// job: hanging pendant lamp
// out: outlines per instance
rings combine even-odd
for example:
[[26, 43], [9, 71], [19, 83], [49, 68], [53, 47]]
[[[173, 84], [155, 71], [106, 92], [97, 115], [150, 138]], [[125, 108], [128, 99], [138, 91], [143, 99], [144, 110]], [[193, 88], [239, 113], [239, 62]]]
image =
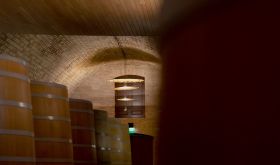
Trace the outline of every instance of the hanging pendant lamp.
[[110, 82], [119, 83], [125, 83], [124, 85], [125, 86], [117, 87], [114, 89], [119, 91], [123, 90], [134, 90], [139, 88], [140, 87], [128, 86], [126, 83], [137, 83], [145, 81], [143, 80], [145, 79], [141, 79], [137, 76], [133, 75], [126, 75], [127, 65], [127, 55], [126, 55], [122, 45], [121, 44], [118, 38], [115, 35], [115, 40], [116, 40], [119, 47], [122, 53], [124, 60], [124, 75], [126, 76], [121, 76], [113, 79], [111, 80], [110, 81]]
[[127, 102], [130, 101], [134, 101], [136, 99], [125, 97], [121, 98], [116, 100], [121, 101]]
[[118, 91], [125, 90], [135, 90], [139, 88], [139, 87], [130, 86], [124, 85], [125, 86], [117, 87], [114, 89]]

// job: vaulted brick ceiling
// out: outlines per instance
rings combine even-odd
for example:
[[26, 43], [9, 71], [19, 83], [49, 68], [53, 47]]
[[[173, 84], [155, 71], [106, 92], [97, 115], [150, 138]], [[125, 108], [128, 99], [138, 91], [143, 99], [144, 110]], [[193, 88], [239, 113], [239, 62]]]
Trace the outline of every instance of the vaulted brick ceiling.
[[[70, 91], [88, 74], [91, 74], [104, 65], [118, 62], [118, 67], [116, 66], [112, 67], [108, 66], [108, 70], [115, 71], [119, 69], [123, 69], [123, 57], [121, 50], [114, 37], [110, 36], [72, 36], [44, 35], [8, 34], [2, 33], [0, 36], [0, 53], [8, 54], [25, 59], [30, 65], [30, 74], [31, 78], [46, 81], [52, 81], [65, 84], [69, 87]], [[152, 63], [156, 64], [160, 63], [160, 56], [155, 48], [154, 39], [150, 37], [117, 37], [123, 47], [125, 53], [130, 60], [136, 62], [142, 62], [142, 65], [146, 63], [148, 64]], [[128, 65], [132, 65], [129, 62]]]

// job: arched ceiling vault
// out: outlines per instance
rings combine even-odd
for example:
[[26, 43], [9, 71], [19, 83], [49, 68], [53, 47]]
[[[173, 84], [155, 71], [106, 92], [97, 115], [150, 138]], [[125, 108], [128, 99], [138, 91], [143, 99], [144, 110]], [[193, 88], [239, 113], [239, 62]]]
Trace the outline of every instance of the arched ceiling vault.
[[[125, 74], [127, 74], [136, 68], [154, 64], [156, 65], [160, 65], [161, 61], [159, 57], [145, 52], [141, 50], [133, 48], [123, 48], [126, 55], [127, 62], [125, 64], [123, 55], [119, 47], [115, 47], [113, 48], [107, 48], [100, 50], [93, 54], [91, 53], [88, 54], [88, 57], [84, 57], [83, 60], [78, 63], [74, 64], [72, 63], [73, 67], [66, 73], [58, 77], [57, 80], [59, 82], [69, 82], [68, 85], [71, 91], [78, 85], [80, 81], [84, 79], [84, 77], [92, 76], [99, 77], [99, 79], [104, 78], [104, 74], [106, 73], [107, 79], [102, 80], [105, 82], [115, 77]], [[140, 73], [134, 72], [134, 74], [141, 74]], [[123, 69], [127, 68], [127, 70]]]
[[[30, 65], [30, 76], [32, 79], [55, 82], [64, 84], [68, 86], [70, 93], [75, 89], [77, 84], [86, 76], [94, 74], [102, 74], [99, 68], [105, 65], [113, 72], [117, 65], [111, 68], [108, 64], [116, 61], [120, 61], [122, 56], [120, 49], [114, 37], [110, 36], [82, 36], [42, 35], [20, 34], [8, 34], [2, 33], [0, 36], [0, 53], [19, 57], [25, 59]], [[155, 46], [153, 37], [130, 37], [124, 36], [118, 38], [121, 44], [124, 48], [124, 50], [130, 60], [135, 61], [142, 61], [142, 64], [149, 63], [157, 63], [158, 66], [161, 60]], [[118, 68], [123, 68], [123, 62], [118, 62]]]

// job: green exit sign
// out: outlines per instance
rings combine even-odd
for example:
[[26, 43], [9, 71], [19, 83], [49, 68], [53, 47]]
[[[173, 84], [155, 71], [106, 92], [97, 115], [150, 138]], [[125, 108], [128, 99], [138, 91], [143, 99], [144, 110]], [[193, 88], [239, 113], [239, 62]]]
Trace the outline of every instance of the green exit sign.
[[134, 134], [136, 131], [134, 127], [130, 127], [129, 130], [129, 134]]

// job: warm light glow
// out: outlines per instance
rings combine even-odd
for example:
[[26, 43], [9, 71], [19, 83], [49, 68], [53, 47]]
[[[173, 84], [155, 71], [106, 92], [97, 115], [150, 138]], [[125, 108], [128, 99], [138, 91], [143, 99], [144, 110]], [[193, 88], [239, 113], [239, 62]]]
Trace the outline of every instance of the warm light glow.
[[144, 80], [142, 79], [135, 79], [129, 78], [125, 78], [123, 79], [114, 79], [110, 80], [110, 82], [121, 83], [135, 83], [144, 82]]
[[139, 88], [140, 87], [136, 87], [124, 85], [125, 86], [115, 88], [115, 90], [120, 90], [118, 91], [123, 90], [134, 90]]
[[124, 97], [125, 98], [116, 99], [119, 101], [131, 101], [135, 100], [135, 99]]

